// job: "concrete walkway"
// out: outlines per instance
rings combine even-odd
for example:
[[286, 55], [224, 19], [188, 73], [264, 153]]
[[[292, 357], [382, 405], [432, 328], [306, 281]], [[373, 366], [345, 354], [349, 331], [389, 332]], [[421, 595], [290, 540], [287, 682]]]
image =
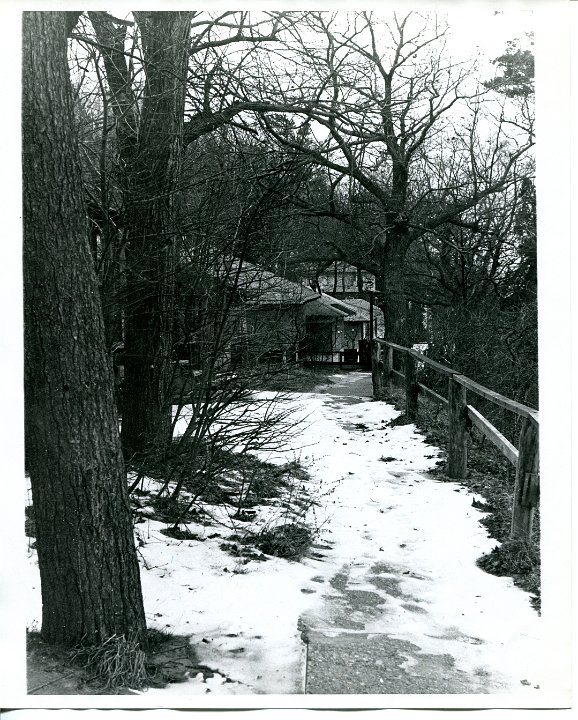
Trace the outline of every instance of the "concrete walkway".
[[[460, 511], [466, 516], [471, 500], [463, 502], [468, 491], [452, 483], [438, 483], [409, 466], [387, 472], [383, 463], [375, 462], [373, 472], [366, 458], [357, 470], [351, 462], [352, 456], [368, 456], [376, 441], [364, 439], [376, 428], [368, 421], [351, 424], [351, 404], [360, 406], [359, 420], [376, 407], [366, 405], [371, 396], [371, 377], [367, 373], [345, 376], [341, 383], [317, 390], [327, 396], [326, 407], [346, 434], [339, 437], [340, 444], [349, 446], [343, 455], [345, 481], [356, 485], [359, 502], [351, 501], [351, 493], [336, 501], [334, 524], [340, 524], [338, 545], [333, 548], [342, 561], [341, 569], [330, 578], [311, 578], [321, 583], [322, 607], [301, 618], [302, 637], [306, 644], [305, 692], [309, 694], [470, 694], [527, 691], [533, 680], [527, 680], [524, 667], [519, 667], [519, 679], [508, 678], [508, 640], [486, 634], [485, 612], [490, 615], [494, 603], [502, 603], [504, 614], [511, 611], [500, 599], [504, 586], [496, 596], [492, 597], [493, 582], [511, 584], [515, 602], [527, 602], [508, 579], [490, 577], [475, 568], [475, 548], [468, 569], [461, 556], [462, 524], [450, 502], [459, 495]], [[430, 503], [433, 520], [427, 527], [423, 520], [423, 510], [417, 519], [407, 521], [408, 505]], [[435, 557], [424, 563], [424, 549], [428, 542], [448, 557], [447, 567]], [[436, 592], [445, 593], [449, 584], [452, 589], [446, 605], [435, 601]], [[486, 534], [471, 517], [465, 518], [470, 532]], [[495, 642], [496, 664], [488, 663]], [[455, 537], [449, 532], [448, 521], [455, 523]], [[455, 596], [455, 592], [464, 594], [462, 606]], [[348, 536], [352, 540], [349, 553], [344, 541]], [[475, 585], [468, 580], [471, 572], [479, 583]], [[408, 426], [394, 430], [410, 432]]]

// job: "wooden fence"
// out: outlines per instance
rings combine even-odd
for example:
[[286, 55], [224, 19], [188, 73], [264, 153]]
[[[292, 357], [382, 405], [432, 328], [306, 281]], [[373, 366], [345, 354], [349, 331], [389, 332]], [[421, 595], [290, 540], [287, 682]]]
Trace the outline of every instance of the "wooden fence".
[[[516, 476], [511, 529], [511, 537], [530, 540], [534, 513], [539, 497], [539, 411], [512, 400], [473, 381], [459, 372], [434, 361], [418, 351], [379, 339], [373, 339], [372, 344], [372, 377], [374, 397], [380, 399], [384, 392], [392, 392], [394, 379], [405, 385], [406, 399], [406, 415], [410, 421], [416, 421], [418, 412], [418, 397], [422, 395], [446, 407], [448, 415], [448, 476], [455, 479], [464, 479], [467, 474], [467, 448], [468, 428], [473, 425], [489, 440], [493, 443], [516, 468]], [[468, 403], [468, 393], [482, 397], [494, 404], [523, 418], [518, 449], [473, 406]], [[448, 379], [448, 396], [444, 397], [418, 381], [418, 362], [431, 368]], [[404, 373], [394, 370], [394, 351], [403, 357]]]

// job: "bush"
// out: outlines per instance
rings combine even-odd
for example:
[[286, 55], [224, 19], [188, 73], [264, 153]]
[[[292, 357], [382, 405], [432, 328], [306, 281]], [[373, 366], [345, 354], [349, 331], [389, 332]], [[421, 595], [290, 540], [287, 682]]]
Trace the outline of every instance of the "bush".
[[508, 576], [513, 578], [516, 584], [532, 594], [532, 604], [538, 611], [540, 607], [540, 598], [541, 594], [540, 581], [540, 556], [538, 548], [534, 545], [520, 539], [509, 539], [502, 544], [480, 558], [477, 563], [480, 568], [492, 574], [499, 576]]
[[496, 547], [489, 553], [481, 557], [478, 561], [478, 565], [482, 568], [498, 576], [513, 576], [523, 574], [528, 574], [540, 566], [540, 559], [539, 554], [536, 548], [525, 541], [520, 539], [509, 539], [501, 545]]
[[287, 523], [287, 524], [266, 530], [258, 534], [255, 539], [255, 545], [264, 553], [290, 560], [298, 560], [302, 558], [308, 550], [312, 540], [312, 531], [306, 526], [293, 523]]

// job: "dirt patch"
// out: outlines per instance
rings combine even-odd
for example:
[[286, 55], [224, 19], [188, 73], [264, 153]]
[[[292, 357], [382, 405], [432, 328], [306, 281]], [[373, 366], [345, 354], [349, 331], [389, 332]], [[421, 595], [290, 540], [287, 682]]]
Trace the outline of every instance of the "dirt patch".
[[480, 558], [477, 563], [479, 567], [488, 572], [498, 576], [511, 576], [517, 584], [533, 594], [533, 605], [539, 609], [540, 585], [540, 557], [538, 548], [518, 539], [510, 539]]
[[342, 592], [346, 589], [349, 576], [349, 572], [340, 572], [331, 578], [329, 582], [332, 587]]
[[400, 570], [384, 562], [378, 562], [373, 564], [371, 568], [371, 573], [375, 575], [384, 574], [397, 575]]
[[[27, 637], [27, 678], [28, 694], [39, 695], [116, 695], [137, 694], [133, 689], [124, 687], [114, 688], [108, 687], [101, 681], [91, 676], [91, 671], [74, 659], [75, 651], [65, 647], [45, 644], [38, 633], [28, 632]], [[200, 674], [206, 679], [214, 676], [217, 671], [200, 664], [189, 637], [166, 634], [153, 630], [148, 630], [148, 650], [146, 655], [147, 687], [164, 687], [168, 684], [183, 682]], [[233, 682], [226, 678], [224, 682]]]
[[288, 366], [284, 369], [281, 367], [277, 373], [272, 373], [260, 383], [260, 390], [290, 392], [311, 392], [318, 391], [322, 387], [335, 384], [330, 376], [332, 372], [323, 370], [322, 368], [314, 368], [292, 367]]
[[92, 682], [88, 672], [73, 662], [70, 649], [59, 646], [49, 645], [43, 642], [38, 634], [28, 632], [27, 637], [27, 693], [31, 695], [104, 695], [135, 694], [132, 690], [124, 688], [107, 689], [97, 683]]
[[402, 414], [395, 418], [389, 422], [389, 427], [393, 427], [404, 426], [412, 423], [404, 412]]

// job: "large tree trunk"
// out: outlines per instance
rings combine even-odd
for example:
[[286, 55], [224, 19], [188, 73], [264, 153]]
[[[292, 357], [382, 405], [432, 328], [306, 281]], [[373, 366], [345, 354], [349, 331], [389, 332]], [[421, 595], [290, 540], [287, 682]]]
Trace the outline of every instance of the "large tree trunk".
[[28, 443], [28, 459], [37, 531], [37, 542], [42, 591], [42, 634], [47, 643], [99, 643], [115, 634], [144, 639], [145, 623], [139, 574], [113, 394], [112, 370], [105, 352], [104, 331], [93, 260], [90, 250], [67, 59], [67, 31], [75, 21], [68, 12], [26, 12], [23, 19], [23, 171], [25, 330], [25, 409]]
[[407, 305], [404, 284], [404, 266], [408, 243], [406, 237], [395, 238], [392, 233], [382, 251], [379, 263], [380, 272], [376, 279], [378, 293], [378, 304], [384, 313], [385, 339], [405, 346], [409, 341], [407, 323]]
[[122, 441], [125, 458], [129, 460], [162, 453], [170, 441], [175, 251], [175, 187], [181, 158], [190, 31], [192, 12], [134, 12], [140, 32], [144, 62], [145, 84], [140, 115], [138, 119], [130, 95], [131, 81], [122, 52], [124, 48], [124, 29], [115, 27], [113, 19], [91, 13], [91, 19], [103, 48], [107, 78], [113, 94], [113, 108], [116, 115], [119, 150], [124, 167], [123, 190], [125, 209], [126, 255], [126, 282], [124, 294], [125, 340], [125, 372], [122, 414]]

